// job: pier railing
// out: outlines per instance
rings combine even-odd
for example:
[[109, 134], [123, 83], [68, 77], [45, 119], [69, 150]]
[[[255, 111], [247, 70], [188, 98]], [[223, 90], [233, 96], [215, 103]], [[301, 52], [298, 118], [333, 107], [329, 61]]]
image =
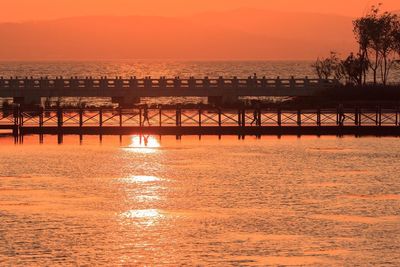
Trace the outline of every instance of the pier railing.
[[160, 127], [251, 127], [280, 127], [293, 126], [302, 127], [315, 126], [319, 127], [328, 126], [378, 126], [400, 126], [400, 108], [367, 108], [290, 110], [280, 109], [224, 109], [210, 108], [188, 109], [181, 108], [173, 109], [146, 109], [142, 108], [126, 109], [119, 108], [115, 109], [78, 109], [62, 108], [27, 110], [16, 108], [0, 112], [0, 127], [31, 127], [42, 128], [51, 127], [64, 128], [73, 127], [77, 128], [92, 127], [106, 128], [115, 127], [139, 127], [143, 128]]

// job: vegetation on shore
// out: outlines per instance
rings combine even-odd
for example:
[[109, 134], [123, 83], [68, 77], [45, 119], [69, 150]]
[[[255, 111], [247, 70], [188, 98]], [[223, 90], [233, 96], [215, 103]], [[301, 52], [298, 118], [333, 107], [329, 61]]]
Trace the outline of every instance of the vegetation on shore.
[[334, 78], [349, 86], [365, 86], [371, 83], [375, 86], [379, 84], [387, 86], [391, 72], [394, 67], [399, 67], [400, 59], [400, 16], [390, 12], [380, 12], [381, 3], [377, 6], [372, 6], [370, 11], [364, 16], [353, 21], [353, 31], [360, 50], [356, 53], [352, 53], [344, 59], [340, 58], [338, 54], [333, 52], [326, 58], [318, 58], [316, 62], [312, 65], [317, 75], [323, 79]]

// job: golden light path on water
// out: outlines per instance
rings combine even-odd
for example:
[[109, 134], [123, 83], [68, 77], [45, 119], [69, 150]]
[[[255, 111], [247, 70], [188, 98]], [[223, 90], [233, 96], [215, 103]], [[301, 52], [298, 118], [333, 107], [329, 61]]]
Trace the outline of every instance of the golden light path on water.
[[[132, 196], [136, 201], [143, 202], [147, 202], [151, 204], [151, 202], [160, 200], [160, 196], [157, 195], [157, 190], [159, 186], [153, 184], [162, 180], [162, 179], [155, 176], [139, 175], [135, 175], [128, 178], [119, 179], [119, 182], [127, 184], [135, 184], [141, 188], [142, 194]], [[124, 150], [131, 153], [150, 154], [158, 153], [161, 146], [159, 141], [153, 135], [135, 135], [131, 137], [131, 142], [128, 147], [125, 147]], [[163, 216], [161, 212], [157, 209], [145, 209], [139, 210], [129, 210], [121, 214], [122, 219], [130, 219], [139, 221], [139, 223], [148, 227], [158, 222]]]
[[[128, 198], [139, 202], [143, 202], [147, 203], [151, 205], [151, 202], [158, 201], [161, 199], [157, 192], [160, 187], [155, 183], [163, 180], [155, 176], [151, 176], [139, 175], [126, 178], [118, 179], [118, 182], [122, 184], [127, 187], [132, 184], [137, 186], [140, 190], [141, 194], [130, 194], [130, 191], [128, 189], [127, 192]], [[141, 223], [149, 226], [155, 223], [163, 217], [160, 211], [156, 209], [146, 209], [142, 210], [129, 210], [121, 214], [122, 219], [135, 219], [140, 220]]]
[[142, 175], [144, 176], [133, 176], [129, 178], [125, 178], [120, 180], [126, 183], [142, 183], [153, 182], [160, 181], [161, 179], [157, 177], [153, 176], [146, 176]]
[[155, 224], [160, 221], [163, 217], [162, 213], [159, 210], [155, 209], [148, 209], [146, 210], [132, 210], [125, 212], [120, 215], [125, 219], [129, 219], [138, 220], [138, 224], [148, 227]]

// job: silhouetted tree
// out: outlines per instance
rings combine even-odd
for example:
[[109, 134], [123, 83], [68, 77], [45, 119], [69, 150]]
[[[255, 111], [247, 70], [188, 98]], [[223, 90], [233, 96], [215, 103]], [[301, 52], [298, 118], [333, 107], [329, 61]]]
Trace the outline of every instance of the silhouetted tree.
[[383, 84], [386, 85], [388, 78], [389, 73], [392, 66], [395, 61], [394, 55], [396, 43], [395, 45], [395, 38], [394, 40], [398, 20], [397, 19], [397, 15], [386, 12], [380, 17], [380, 23], [382, 31], [380, 35], [381, 43], [380, 48], [379, 46], [379, 51], [383, 60], [383, 64], [381, 66], [381, 75]]
[[[394, 26], [393, 36], [394, 48], [395, 53], [397, 53], [397, 55], [400, 59], [400, 17], [398, 16]], [[399, 63], [399, 60], [395, 61], [398, 63]]]
[[353, 22], [354, 26], [353, 32], [354, 32], [357, 41], [359, 45], [359, 53], [361, 56], [361, 58], [365, 65], [367, 65], [366, 69], [363, 74], [363, 82], [365, 85], [367, 77], [367, 72], [371, 63], [370, 63], [368, 50], [370, 46], [370, 41], [369, 24], [371, 24], [371, 20], [366, 18], [360, 18], [362, 19], [358, 19]]
[[[395, 43], [394, 34], [396, 31], [398, 20], [398, 16], [388, 12], [380, 13], [380, 5], [372, 7], [370, 12], [365, 16], [354, 21], [354, 31], [359, 47], [360, 55], [362, 61], [368, 61], [369, 66], [373, 73], [374, 84], [376, 84], [378, 71], [380, 70], [383, 84], [387, 84], [388, 75], [394, 61], [393, 54], [395, 50]], [[366, 73], [364, 73], [364, 82], [366, 78]]]
[[341, 61], [340, 68], [341, 73], [342, 71], [342, 77], [345, 78], [347, 84], [359, 85], [359, 86], [363, 85], [364, 80], [364, 76], [368, 68], [368, 65], [366, 64], [364, 56], [358, 53], [355, 57], [353, 53], [351, 53], [346, 59]]
[[354, 21], [354, 31], [356, 34], [357, 39], [361, 40], [362, 46], [360, 49], [366, 49], [366, 55], [368, 56], [370, 52], [372, 55], [368, 57], [370, 62], [370, 67], [373, 72], [374, 85], [377, 83], [377, 75], [378, 69], [381, 63], [381, 59], [379, 55], [380, 37], [380, 28], [378, 20], [379, 7], [372, 6], [370, 13], [365, 16]]
[[322, 58], [322, 59], [318, 58], [317, 60], [312, 66], [320, 79], [328, 79], [330, 78], [341, 79], [341, 76], [342, 72], [340, 69], [341, 62], [336, 52], [331, 52], [330, 56], [326, 58]]

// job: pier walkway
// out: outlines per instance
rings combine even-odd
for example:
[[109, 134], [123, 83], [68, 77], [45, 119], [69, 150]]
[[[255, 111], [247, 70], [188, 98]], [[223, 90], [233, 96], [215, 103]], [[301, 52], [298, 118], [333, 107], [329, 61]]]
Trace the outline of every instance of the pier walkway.
[[36, 134], [109, 134], [116, 135], [140, 133], [146, 134], [175, 135], [306, 135], [340, 135], [344, 134], [365, 135], [383, 135], [400, 136], [400, 108], [384, 108], [366, 109], [360, 108], [342, 109], [289, 110], [271, 109], [215, 109], [211, 108], [197, 109], [143, 109], [139, 108], [131, 109], [69, 109], [65, 108], [26, 110], [16, 107], [12, 110], [4, 110], [0, 115], [0, 129], [11, 129], [15, 135]]

